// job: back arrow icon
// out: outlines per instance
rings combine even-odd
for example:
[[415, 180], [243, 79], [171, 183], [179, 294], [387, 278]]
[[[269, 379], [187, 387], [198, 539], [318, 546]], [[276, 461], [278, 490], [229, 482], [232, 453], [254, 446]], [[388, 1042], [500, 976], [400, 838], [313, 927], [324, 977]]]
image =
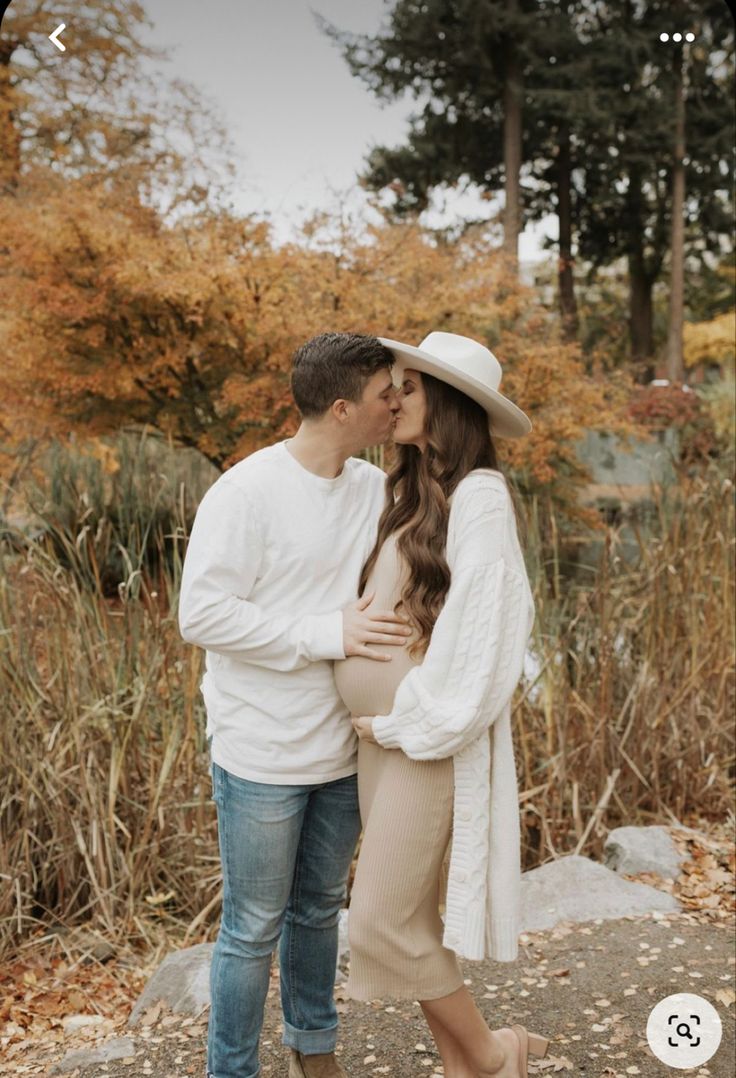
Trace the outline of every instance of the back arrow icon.
[[65, 24], [61, 23], [49, 36], [49, 40], [61, 51], [66, 51], [66, 47], [59, 39], [59, 35], [65, 30]]

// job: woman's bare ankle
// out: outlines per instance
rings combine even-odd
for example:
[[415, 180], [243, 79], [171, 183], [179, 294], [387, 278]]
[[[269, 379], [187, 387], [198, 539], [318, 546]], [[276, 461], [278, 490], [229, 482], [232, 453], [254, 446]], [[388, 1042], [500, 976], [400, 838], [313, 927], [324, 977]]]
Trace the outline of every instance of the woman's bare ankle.
[[479, 1078], [503, 1078], [507, 1073], [517, 1075], [513, 1068], [513, 1046], [508, 1034], [516, 1040], [516, 1036], [510, 1028], [503, 1027], [498, 1031], [492, 1031], [491, 1035], [493, 1039], [493, 1056], [487, 1060], [479, 1072]]

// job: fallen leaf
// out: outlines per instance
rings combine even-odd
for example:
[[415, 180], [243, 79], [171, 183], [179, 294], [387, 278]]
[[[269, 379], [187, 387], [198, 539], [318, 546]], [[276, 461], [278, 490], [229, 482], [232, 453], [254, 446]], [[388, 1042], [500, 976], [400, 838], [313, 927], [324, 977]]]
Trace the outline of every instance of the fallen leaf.
[[159, 1000], [158, 1002], [146, 1010], [140, 1020], [142, 1026], [147, 1027], [154, 1025], [159, 1019], [164, 1004]]

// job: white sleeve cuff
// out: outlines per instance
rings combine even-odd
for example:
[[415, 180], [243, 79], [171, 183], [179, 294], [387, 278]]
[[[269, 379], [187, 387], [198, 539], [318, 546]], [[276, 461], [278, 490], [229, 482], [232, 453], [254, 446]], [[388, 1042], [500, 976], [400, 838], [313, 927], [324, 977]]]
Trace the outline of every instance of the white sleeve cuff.
[[328, 614], [312, 615], [306, 615], [302, 620], [303, 639], [305, 648], [305, 653], [310, 661], [329, 660], [341, 660], [345, 658], [343, 643], [343, 612], [339, 610]]
[[374, 738], [379, 744], [388, 749], [401, 748], [399, 733], [400, 727], [390, 714], [388, 715], [379, 715], [374, 717], [372, 727]]

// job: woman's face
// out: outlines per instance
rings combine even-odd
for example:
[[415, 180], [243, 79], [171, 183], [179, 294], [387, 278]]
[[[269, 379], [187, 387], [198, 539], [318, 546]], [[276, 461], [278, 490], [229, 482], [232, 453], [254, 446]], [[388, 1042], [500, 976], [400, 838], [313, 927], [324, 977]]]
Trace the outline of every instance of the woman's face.
[[394, 441], [399, 444], [415, 444], [422, 452], [426, 447], [427, 441], [425, 429], [426, 425], [427, 403], [421, 375], [418, 371], [404, 369], [397, 397], [399, 405], [393, 436]]

